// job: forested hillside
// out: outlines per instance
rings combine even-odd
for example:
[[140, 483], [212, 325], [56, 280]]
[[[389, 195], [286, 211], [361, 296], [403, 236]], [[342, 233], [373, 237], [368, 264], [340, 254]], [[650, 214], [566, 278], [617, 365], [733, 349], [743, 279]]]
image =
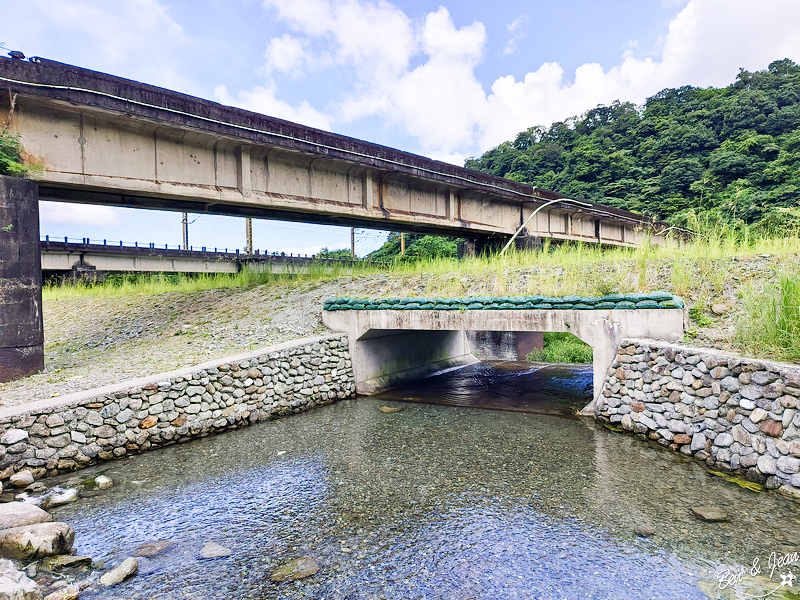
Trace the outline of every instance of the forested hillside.
[[742, 70], [731, 85], [721, 89], [686, 87], [665, 90], [648, 99], [643, 107], [618, 101], [609, 106], [599, 106], [582, 115], [548, 126], [534, 126], [478, 158], [465, 161], [469, 168], [623, 208], [681, 224], [690, 221], [693, 214], [701, 213], [774, 227], [800, 224], [800, 67], [789, 59], [772, 62], [766, 70], [752, 73]]

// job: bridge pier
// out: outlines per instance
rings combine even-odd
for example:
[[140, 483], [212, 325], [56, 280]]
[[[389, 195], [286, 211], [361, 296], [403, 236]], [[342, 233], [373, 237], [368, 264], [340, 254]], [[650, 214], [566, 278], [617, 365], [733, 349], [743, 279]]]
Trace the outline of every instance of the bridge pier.
[[38, 185], [33, 182], [22, 179], [0, 176], [0, 382], [6, 382], [33, 374], [44, 368], [42, 302], [42, 276], [39, 231]]

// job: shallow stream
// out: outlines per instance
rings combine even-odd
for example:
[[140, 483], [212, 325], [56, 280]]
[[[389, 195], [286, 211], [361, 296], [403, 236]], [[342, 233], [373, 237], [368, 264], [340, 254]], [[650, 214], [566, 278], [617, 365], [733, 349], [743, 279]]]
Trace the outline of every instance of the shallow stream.
[[[751, 565], [755, 557], [764, 565], [763, 584], [782, 582], [777, 570], [769, 580], [768, 555], [795, 551], [800, 545], [800, 505], [773, 492], [755, 493], [711, 475], [704, 465], [574, 416], [591, 381], [591, 368], [539, 367], [514, 363], [501, 365], [482, 364], [432, 378], [378, 398], [356, 398], [298, 415], [80, 471], [80, 480], [102, 472], [114, 479], [114, 487], [51, 512], [75, 527], [77, 552], [114, 567], [146, 542], [165, 539], [176, 542], [168, 551], [140, 561], [140, 574], [114, 588], [89, 587], [80, 598], [449, 599], [681, 599], [729, 597], [730, 589], [720, 591], [714, 575], [725, 565]], [[302, 555], [311, 557], [321, 566], [317, 574], [300, 581], [279, 584], [269, 581], [272, 570]], [[691, 506], [714, 505], [729, 513], [731, 522], [707, 523], [694, 517]], [[201, 559], [199, 551], [209, 541], [232, 549], [230, 558]], [[383, 406], [401, 407], [403, 411], [387, 414], [378, 410]], [[636, 536], [636, 528], [656, 531], [649, 537]]]

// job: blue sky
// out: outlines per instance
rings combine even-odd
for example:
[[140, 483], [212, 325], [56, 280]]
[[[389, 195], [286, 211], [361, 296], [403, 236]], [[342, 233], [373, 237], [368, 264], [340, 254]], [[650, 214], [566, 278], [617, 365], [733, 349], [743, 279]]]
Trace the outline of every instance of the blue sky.
[[[5, 4], [0, 39], [5, 48], [102, 71], [460, 164], [533, 125], [550, 123], [617, 99], [638, 102], [666, 87], [724, 85], [732, 81], [740, 67], [760, 70], [773, 60], [787, 57], [800, 62], [800, 2], [794, 0], [638, 0], [484, 1], [266, 0], [32, 0]], [[179, 244], [181, 237], [180, 214], [42, 203], [42, 233], [54, 236]], [[311, 253], [322, 247], [349, 247], [349, 229], [255, 220], [254, 244], [261, 249]], [[190, 243], [195, 246], [244, 247], [243, 219], [191, 216]], [[359, 230], [357, 252], [363, 254], [380, 244], [383, 233]]]

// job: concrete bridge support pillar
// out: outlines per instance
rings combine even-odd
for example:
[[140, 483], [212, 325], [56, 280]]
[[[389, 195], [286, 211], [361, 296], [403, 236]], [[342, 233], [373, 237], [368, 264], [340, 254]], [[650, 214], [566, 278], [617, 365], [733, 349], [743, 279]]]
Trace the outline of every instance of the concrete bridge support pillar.
[[42, 303], [42, 276], [39, 231], [38, 186], [33, 182], [22, 179], [0, 176], [0, 382], [6, 382], [30, 375], [44, 369]]

